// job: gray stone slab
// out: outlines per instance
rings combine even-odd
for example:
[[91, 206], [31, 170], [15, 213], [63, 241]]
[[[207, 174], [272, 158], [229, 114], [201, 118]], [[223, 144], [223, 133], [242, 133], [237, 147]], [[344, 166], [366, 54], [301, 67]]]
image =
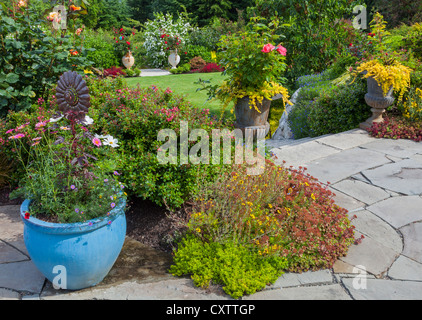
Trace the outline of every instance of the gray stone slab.
[[20, 294], [17, 292], [9, 289], [1, 288], [0, 289], [0, 300], [20, 300]]
[[347, 179], [330, 186], [333, 188], [347, 194], [352, 197], [368, 205], [372, 204], [390, 197], [390, 194], [380, 188], [358, 180]]
[[352, 278], [342, 278], [342, 281], [345, 286], [354, 299], [359, 300], [418, 300], [422, 299], [422, 282], [402, 281], [396, 280], [374, 279], [366, 279], [366, 289], [355, 289], [353, 283], [357, 281]]
[[384, 221], [377, 216], [366, 210], [351, 213], [350, 216], [356, 215], [356, 218], [351, 221], [351, 224], [355, 226], [355, 229], [361, 233], [366, 237], [369, 237], [398, 253], [401, 253], [403, 249], [403, 244], [402, 239], [397, 231]]
[[18, 240], [22, 240], [23, 230], [23, 223], [20, 217], [20, 206], [16, 205], [8, 205], [6, 206], [0, 206], [0, 239], [5, 241]]
[[287, 287], [291, 287], [304, 285], [326, 283], [333, 283], [333, 277], [330, 270], [321, 270], [317, 271], [311, 271], [300, 273], [286, 273], [279, 277], [275, 283], [266, 288], [273, 289], [279, 289]]
[[360, 147], [368, 149], [373, 150], [396, 157], [407, 158], [413, 155], [418, 153], [422, 153], [422, 143], [404, 139], [393, 140], [391, 139], [376, 139], [376, 140], [365, 144]]
[[402, 255], [400, 255], [398, 259], [392, 265], [388, 272], [388, 276], [394, 279], [399, 280], [403, 280], [422, 281], [422, 264], [417, 262]]
[[278, 149], [272, 149], [272, 151], [277, 157], [276, 163], [280, 163], [284, 160], [286, 162], [285, 166], [287, 167], [291, 166], [295, 167], [304, 166], [308, 163], [314, 160], [326, 157], [326, 156], [338, 153], [341, 151], [329, 146], [323, 145], [314, 141], [310, 141], [296, 145], [283, 147]]
[[333, 184], [349, 177], [362, 171], [392, 162], [379, 152], [358, 148], [352, 148], [327, 157], [310, 162], [307, 166], [308, 170], [308, 173], [317, 178], [323, 183], [328, 182]]
[[403, 254], [404, 255], [422, 264], [422, 223], [420, 222], [418, 223], [413, 223], [403, 227], [399, 229], [403, 236], [404, 241], [404, 245]]
[[35, 266], [32, 261], [25, 261], [21, 262], [9, 263], [4, 264], [0, 264], [0, 287], [12, 289], [18, 291], [26, 291], [34, 293], [40, 293], [42, 289], [45, 279]]
[[0, 264], [20, 261], [29, 260], [29, 258], [13, 247], [8, 244], [1, 241], [0, 242]]
[[339, 284], [332, 284], [328, 285], [315, 286], [301, 287], [296, 287], [281, 289], [260, 291], [250, 296], [246, 296], [241, 300], [350, 300], [351, 298]]
[[356, 210], [360, 210], [364, 208], [365, 204], [346, 194], [337, 190], [331, 189], [333, 188], [327, 188], [335, 194], [333, 198], [336, 204], [341, 207], [346, 209], [350, 212], [352, 212]]
[[[373, 274], [376, 276], [380, 276], [386, 273], [388, 269], [392, 264], [395, 260], [398, 255], [398, 253], [390, 248], [379, 242], [369, 237], [365, 237], [360, 244], [351, 246], [346, 256], [340, 258], [340, 260], [350, 265], [355, 266], [360, 266], [369, 273]], [[356, 231], [356, 238], [361, 235]]]
[[392, 197], [377, 203], [368, 207], [366, 209], [375, 214], [390, 224], [395, 228], [399, 228], [403, 226], [412, 222], [422, 220], [422, 201], [421, 197], [417, 196], [400, 196], [398, 197]]
[[371, 142], [376, 139], [372, 137], [364, 130], [360, 129], [355, 129], [341, 133], [330, 135], [323, 138], [318, 139], [318, 142], [340, 149], [344, 150], [354, 148], [361, 145]]
[[95, 287], [73, 292], [63, 292], [57, 291], [53, 294], [45, 295], [43, 291], [41, 295], [41, 300], [84, 300], [88, 299], [127, 300], [234, 300], [219, 289], [215, 289], [216, 292], [195, 287], [190, 279], [177, 279], [150, 283], [138, 283], [134, 281], [117, 284], [99, 289]]
[[378, 168], [366, 170], [361, 173], [370, 180], [372, 184], [389, 190], [408, 195], [418, 195], [422, 194], [422, 161], [421, 161], [413, 156], [412, 158], [389, 164], [387, 164]]

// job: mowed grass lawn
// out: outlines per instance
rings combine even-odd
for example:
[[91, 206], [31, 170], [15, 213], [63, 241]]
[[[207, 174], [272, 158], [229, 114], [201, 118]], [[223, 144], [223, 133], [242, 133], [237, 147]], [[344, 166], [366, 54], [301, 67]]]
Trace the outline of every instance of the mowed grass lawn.
[[[140, 87], [149, 87], [153, 85], [163, 89], [170, 88], [174, 93], [182, 95], [196, 107], [203, 109], [210, 109], [211, 114], [219, 117], [223, 108], [222, 102], [216, 99], [207, 102], [207, 91], [197, 91], [198, 88], [203, 88], [198, 84], [194, 84], [200, 79], [211, 81], [210, 85], [221, 84], [225, 78], [221, 73], [193, 73], [191, 74], [181, 74], [175, 75], [157, 76], [135, 77], [126, 79], [129, 86], [136, 86], [139, 84]], [[225, 111], [225, 116], [234, 117], [230, 110], [233, 105], [229, 105]]]
[[[141, 87], [149, 87], [153, 85], [163, 89], [169, 88], [175, 93], [185, 96], [186, 100], [191, 102], [194, 107], [205, 109], [210, 109], [210, 113], [218, 118], [220, 117], [223, 107], [222, 102], [216, 99], [207, 102], [207, 90], [197, 91], [198, 88], [202, 88], [200, 84], [195, 84], [199, 79], [211, 81], [210, 85], [221, 84], [225, 78], [221, 73], [193, 73], [191, 74], [186, 74], [159, 76], [134, 77], [126, 79], [129, 86], [134, 87], [138, 85]], [[284, 110], [280, 103], [272, 103], [273, 106], [270, 110], [270, 116], [268, 120], [271, 126], [271, 130], [266, 138], [270, 138], [271, 134], [277, 129], [279, 120]], [[229, 112], [233, 107], [233, 103], [224, 110], [224, 117], [235, 119], [234, 113]]]

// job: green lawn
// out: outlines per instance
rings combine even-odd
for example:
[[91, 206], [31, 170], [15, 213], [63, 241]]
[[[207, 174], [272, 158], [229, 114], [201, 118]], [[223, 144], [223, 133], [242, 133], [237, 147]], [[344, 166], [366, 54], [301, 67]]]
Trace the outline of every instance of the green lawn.
[[[142, 87], [148, 87], [155, 84], [158, 87], [163, 89], [170, 88], [175, 93], [183, 95], [195, 106], [199, 108], [210, 109], [211, 113], [217, 116], [221, 115], [222, 104], [219, 100], [207, 101], [208, 97], [206, 91], [195, 91], [202, 86], [195, 84], [200, 78], [204, 80], [210, 80], [212, 85], [217, 84], [221, 84], [225, 78], [221, 73], [196, 73], [194, 74], [185, 74], [162, 76], [140, 77], [128, 78], [126, 79], [129, 86], [135, 86], [138, 84]], [[230, 105], [225, 112], [225, 116], [230, 116]]]
[[[195, 91], [202, 86], [194, 83], [200, 78], [204, 80], [210, 80], [212, 85], [217, 84], [221, 84], [225, 78], [221, 73], [195, 73], [193, 74], [185, 74], [161, 76], [141, 77], [135, 77], [126, 79], [129, 86], [135, 86], [139, 84], [142, 87], [147, 87], [154, 85], [163, 89], [170, 88], [175, 93], [180, 94], [185, 96], [187, 100], [191, 102], [193, 106], [199, 108], [210, 109], [211, 114], [219, 117], [223, 108], [222, 104], [219, 100], [215, 99], [211, 101], [207, 101], [208, 97], [206, 91]], [[283, 112], [284, 108], [278, 103], [273, 103], [279, 107], [274, 106], [271, 111], [269, 120], [271, 127], [271, 134], [275, 131], [278, 126], [278, 122]], [[230, 104], [224, 114], [225, 118], [232, 117], [234, 120], [234, 113], [230, 113], [230, 109], [234, 107]]]

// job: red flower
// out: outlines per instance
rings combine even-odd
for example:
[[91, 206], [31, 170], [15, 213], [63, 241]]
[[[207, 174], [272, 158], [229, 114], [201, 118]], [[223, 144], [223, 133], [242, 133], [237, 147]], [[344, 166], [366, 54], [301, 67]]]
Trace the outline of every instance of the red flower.
[[264, 45], [263, 49], [261, 51], [265, 53], [268, 53], [275, 49], [275, 48], [272, 44], [268, 43], [269, 44]]
[[130, 45], [130, 42], [129, 41], [125, 42], [128, 44], [126, 45]]
[[187, 55], [187, 52], [185, 52], [185, 55]]
[[165, 44], [167, 44], [167, 41], [165, 41]]
[[123, 32], [123, 28], [120, 28], [120, 32]]
[[163, 38], [167, 35], [163, 34], [162, 33], [161, 38]]
[[29, 219], [30, 215], [30, 213], [29, 212], [25, 212], [24, 218], [27, 219]]
[[287, 50], [287, 49], [280, 45], [279, 45], [276, 50], [277, 50], [278, 53], [284, 56], [286, 56]]
[[353, 46], [352, 42], [351, 44], [350, 42], [349, 47]]

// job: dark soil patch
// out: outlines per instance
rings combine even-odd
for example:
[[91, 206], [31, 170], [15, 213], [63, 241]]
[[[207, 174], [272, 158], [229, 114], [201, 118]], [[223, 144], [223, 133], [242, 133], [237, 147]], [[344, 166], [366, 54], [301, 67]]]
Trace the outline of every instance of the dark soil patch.
[[23, 201], [23, 199], [18, 199], [10, 200], [9, 195], [12, 190], [11, 189], [9, 186], [2, 186], [4, 187], [0, 187], [0, 206], [7, 205], [20, 205]]
[[161, 207], [150, 201], [138, 198], [134, 198], [128, 201], [129, 208], [126, 212], [127, 226], [127, 235], [145, 245], [167, 252], [172, 252], [173, 249], [178, 241], [186, 230], [186, 215], [183, 209], [176, 212], [171, 212], [164, 207]]

